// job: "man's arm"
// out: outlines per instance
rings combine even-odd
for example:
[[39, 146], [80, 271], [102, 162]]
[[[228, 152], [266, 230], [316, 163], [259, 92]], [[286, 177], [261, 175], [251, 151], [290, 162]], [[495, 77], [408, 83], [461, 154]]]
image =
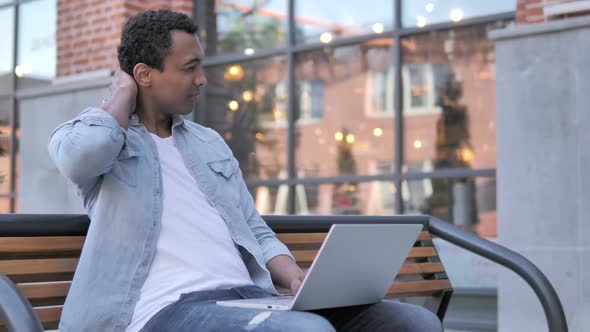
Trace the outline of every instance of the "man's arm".
[[128, 125], [128, 116], [134, 110], [137, 93], [137, 87], [133, 78], [126, 74], [117, 73], [111, 86], [111, 98], [103, 104], [103, 109], [89, 108], [76, 118], [61, 125], [52, 133], [49, 139], [49, 153], [60, 172], [77, 185], [86, 185], [95, 182], [99, 176], [109, 171], [112, 167], [125, 142], [125, 129]]
[[305, 275], [296, 263], [294, 258], [288, 248], [280, 241], [272, 230], [262, 218], [256, 209], [251, 195], [243, 179], [241, 171], [238, 170], [238, 174], [234, 175], [241, 177], [240, 185], [241, 203], [242, 211], [249, 226], [261, 247], [265, 262], [273, 280], [273, 282], [283, 287], [290, 289], [293, 294], [297, 292]]

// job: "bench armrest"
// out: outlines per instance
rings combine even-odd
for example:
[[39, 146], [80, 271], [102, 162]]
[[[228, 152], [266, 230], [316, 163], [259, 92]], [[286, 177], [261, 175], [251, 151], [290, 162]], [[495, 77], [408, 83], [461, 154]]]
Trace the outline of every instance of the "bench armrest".
[[333, 223], [420, 223], [427, 227], [431, 234], [510, 269], [523, 278], [534, 291], [542, 304], [550, 332], [568, 332], [566, 319], [562, 304], [554, 288], [546, 277], [537, 266], [521, 255], [507, 248], [465, 231], [449, 223], [432, 216], [424, 215], [371, 216], [361, 215], [340, 216], [328, 215], [316, 216], [276, 215], [262, 216], [275, 232], [284, 232], [297, 231], [302, 233], [311, 232], [326, 232]]
[[530, 261], [521, 255], [502, 246], [465, 231], [442, 220], [431, 216], [428, 227], [431, 234], [469, 251], [479, 255], [508, 268], [523, 278], [534, 291], [541, 303], [544, 310], [550, 332], [567, 332], [568, 330], [565, 314], [559, 298], [553, 286], [539, 268]]
[[0, 320], [7, 326], [8, 331], [29, 332], [43, 332], [42, 326], [37, 316], [28, 301], [12, 282], [4, 274], [0, 273]]

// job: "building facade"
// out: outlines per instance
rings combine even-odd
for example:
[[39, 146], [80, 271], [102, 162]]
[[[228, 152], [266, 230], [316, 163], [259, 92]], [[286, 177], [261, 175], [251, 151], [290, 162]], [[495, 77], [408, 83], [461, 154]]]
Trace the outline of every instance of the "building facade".
[[37, 0], [3, 4], [0, 11], [10, 37], [4, 40], [2, 102], [5, 117], [3, 167], [5, 179], [2, 185], [3, 212], [27, 211], [27, 199], [19, 194], [20, 120], [29, 118], [20, 109], [35, 93], [49, 94], [72, 87], [81, 92], [80, 85], [106, 78], [117, 68], [116, 51], [122, 25], [129, 16], [149, 8], [167, 8], [193, 15], [200, 28], [201, 39], [207, 55], [205, 65], [210, 83], [194, 113], [194, 119], [219, 131], [226, 139], [238, 159], [262, 213], [357, 214], [432, 213], [488, 237], [495, 237], [495, 146], [494, 47], [487, 37], [488, 31], [511, 24], [516, 6], [515, 0], [506, 0], [482, 6], [459, 1], [380, 1], [369, 9], [361, 2], [316, 4], [308, 1], [270, 1], [263, 4], [247, 1], [170, 1], [63, 1]]

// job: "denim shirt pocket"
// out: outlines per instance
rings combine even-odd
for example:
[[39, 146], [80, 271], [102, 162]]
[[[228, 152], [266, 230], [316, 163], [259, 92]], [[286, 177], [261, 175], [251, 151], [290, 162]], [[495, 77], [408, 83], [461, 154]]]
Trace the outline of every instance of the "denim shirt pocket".
[[137, 187], [137, 170], [139, 159], [139, 153], [131, 149], [126, 145], [118, 156], [112, 169], [111, 174], [120, 181], [133, 188]]
[[218, 184], [222, 194], [222, 198], [229, 199], [234, 205], [239, 207], [241, 205], [239, 181], [242, 180], [236, 175], [239, 171], [239, 165], [237, 161], [231, 157], [227, 159], [211, 161], [207, 162], [208, 166], [215, 172]]

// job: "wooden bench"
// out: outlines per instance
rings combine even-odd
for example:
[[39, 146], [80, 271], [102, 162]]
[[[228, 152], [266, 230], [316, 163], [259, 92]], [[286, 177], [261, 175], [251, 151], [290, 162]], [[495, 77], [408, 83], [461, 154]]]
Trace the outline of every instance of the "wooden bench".
[[[89, 222], [86, 216], [30, 215], [0, 215], [0, 272], [6, 275], [27, 298], [45, 329], [56, 329], [59, 322], [64, 301], [68, 292], [84, 241]], [[452, 292], [452, 288], [432, 241], [430, 234], [423, 230], [417, 241], [411, 250], [398, 276], [387, 294], [386, 298], [400, 298], [419, 297], [424, 299], [424, 305], [436, 313], [442, 322]], [[278, 230], [278, 236], [292, 251], [299, 265], [304, 269], [308, 268], [313, 260], [326, 234], [325, 232], [299, 233], [295, 230]]]

